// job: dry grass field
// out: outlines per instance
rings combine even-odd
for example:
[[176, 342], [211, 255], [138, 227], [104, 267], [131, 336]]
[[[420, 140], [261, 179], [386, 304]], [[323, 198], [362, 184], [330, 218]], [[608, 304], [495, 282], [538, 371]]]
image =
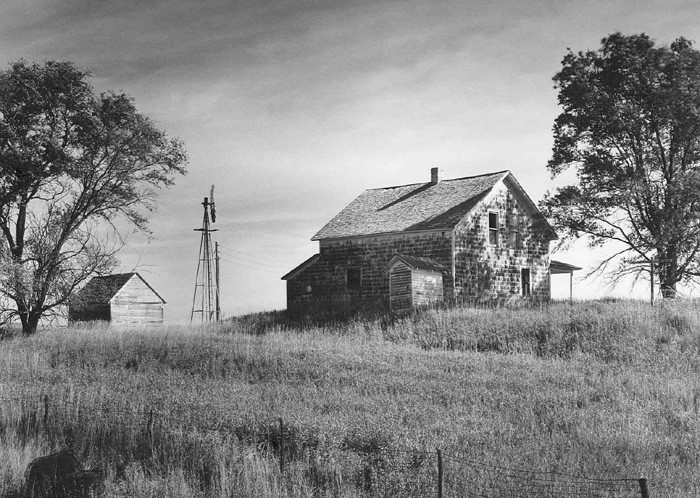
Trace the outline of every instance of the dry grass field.
[[653, 307], [637, 302], [593, 302], [537, 308], [429, 310], [400, 320], [358, 319], [330, 326], [288, 325], [271, 314], [248, 317], [210, 327], [171, 327], [131, 330], [97, 326], [47, 329], [30, 338], [6, 336], [0, 343], [0, 497], [23, 487], [25, 468], [32, 459], [68, 447], [88, 466], [101, 472], [105, 496], [292, 496], [425, 496], [437, 492], [436, 449], [443, 451], [445, 496], [640, 496], [637, 477], [647, 477], [651, 496], [677, 497], [700, 496], [700, 306], [689, 302], [667, 303]]

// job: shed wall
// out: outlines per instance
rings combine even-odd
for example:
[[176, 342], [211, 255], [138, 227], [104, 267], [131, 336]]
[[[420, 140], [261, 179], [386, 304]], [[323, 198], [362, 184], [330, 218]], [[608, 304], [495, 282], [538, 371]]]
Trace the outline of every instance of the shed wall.
[[69, 322], [78, 321], [110, 321], [110, 308], [109, 304], [81, 303], [79, 304], [73, 304], [69, 306], [68, 318]]
[[134, 275], [114, 297], [111, 302], [111, 323], [162, 323], [163, 319], [163, 301], [138, 277]]
[[429, 304], [442, 301], [444, 296], [443, 281], [441, 273], [433, 271], [413, 269], [412, 274], [412, 298], [413, 306], [429, 305]]

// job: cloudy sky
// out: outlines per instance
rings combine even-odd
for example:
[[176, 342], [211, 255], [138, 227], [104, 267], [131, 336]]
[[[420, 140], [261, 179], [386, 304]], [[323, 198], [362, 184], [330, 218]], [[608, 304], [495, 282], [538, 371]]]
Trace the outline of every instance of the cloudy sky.
[[[681, 35], [700, 42], [700, 5], [694, 0], [647, 1], [449, 0], [247, 0], [227, 1], [119, 0], [5, 0], [0, 7], [0, 66], [21, 58], [70, 60], [92, 72], [96, 90], [121, 90], [133, 96], [138, 109], [186, 144], [190, 157], [189, 174], [162, 195], [162, 205], [152, 219], [153, 241], [133, 234], [122, 256], [122, 271], [136, 269], [167, 299], [166, 319], [176, 322], [189, 319], [198, 256], [202, 198], [216, 185], [218, 241], [222, 248], [222, 308], [227, 315], [285, 307], [285, 289], [282, 275], [318, 250], [310, 237], [365, 188], [428, 181], [430, 167], [440, 166], [448, 179], [510, 168], [535, 201], [555, 185], [545, 168], [551, 150], [553, 121], [558, 112], [552, 79], [568, 46], [575, 50], [598, 48], [601, 38], [617, 30], [626, 34], [645, 32], [664, 45]], [[590, 268], [598, 259], [588, 251], [576, 247], [557, 254], [556, 258]], [[577, 282], [575, 293], [581, 297], [601, 295], [603, 282]], [[569, 290], [564, 276], [555, 284], [555, 297]]]

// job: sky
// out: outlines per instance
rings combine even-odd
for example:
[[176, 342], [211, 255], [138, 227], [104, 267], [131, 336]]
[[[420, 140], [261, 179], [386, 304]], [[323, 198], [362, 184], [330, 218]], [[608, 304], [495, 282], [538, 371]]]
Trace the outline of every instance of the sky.
[[[597, 49], [603, 37], [617, 31], [627, 34], [645, 32], [663, 45], [681, 36], [700, 42], [700, 5], [695, 0], [635, 1], [296, 0], [186, 1], [164, 0], [4, 0], [0, 8], [0, 70], [17, 60], [69, 60], [92, 73], [95, 91], [122, 91], [134, 97], [136, 107], [170, 135], [184, 141], [189, 157], [188, 173], [160, 195], [160, 208], [151, 216], [152, 239], [132, 232], [122, 253], [120, 271], [137, 271], [166, 299], [165, 320], [175, 323], [189, 321], [196, 274], [203, 200], [214, 183], [218, 217], [213, 238], [221, 247], [221, 303], [225, 316], [285, 307], [285, 284], [280, 277], [319, 250], [309, 238], [364, 189], [429, 181], [430, 167], [439, 167], [449, 179], [509, 169], [536, 202], [559, 184], [545, 169], [552, 149], [552, 124], [559, 111], [552, 80], [567, 50]], [[583, 298], [617, 295], [648, 295], [644, 287], [610, 289], [605, 280], [574, 279], [574, 295]], [[553, 258], [584, 267], [583, 276], [604, 254], [576, 244], [553, 251]], [[568, 296], [568, 276], [553, 277], [553, 297]]]

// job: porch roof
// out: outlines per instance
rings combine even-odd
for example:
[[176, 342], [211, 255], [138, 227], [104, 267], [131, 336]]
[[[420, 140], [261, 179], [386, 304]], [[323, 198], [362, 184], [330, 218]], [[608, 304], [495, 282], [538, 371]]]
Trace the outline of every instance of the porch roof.
[[581, 270], [582, 268], [577, 266], [555, 260], [550, 260], [550, 264], [549, 268], [551, 274], [571, 274], [575, 271]]

